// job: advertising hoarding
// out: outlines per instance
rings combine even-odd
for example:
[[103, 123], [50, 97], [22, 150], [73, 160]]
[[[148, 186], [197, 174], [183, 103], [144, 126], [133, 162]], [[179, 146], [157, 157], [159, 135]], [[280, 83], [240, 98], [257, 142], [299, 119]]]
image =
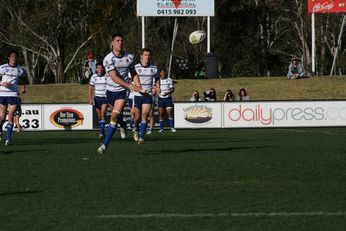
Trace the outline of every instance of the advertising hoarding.
[[206, 103], [202, 102], [198, 103], [175, 103], [175, 123], [177, 128], [257, 128], [290, 127], [309, 127], [346, 126], [346, 101], [283, 101], [259, 102], [224, 102]]
[[193, 16], [214, 16], [214, 0], [137, 0], [137, 16], [151, 16], [155, 17], [160, 16], [182, 17]]
[[200, 102], [202, 103], [175, 103], [174, 106], [175, 113], [174, 114], [175, 127], [178, 128], [222, 128], [222, 121], [221, 117], [222, 111], [222, 103], [206, 103]]
[[43, 119], [44, 123], [44, 129], [47, 130], [89, 130], [93, 129], [93, 115], [92, 106], [88, 104], [60, 104], [54, 105], [53, 103], [49, 105], [43, 105], [44, 117]]
[[346, 0], [308, 0], [308, 12], [311, 13], [333, 13], [346, 12]]

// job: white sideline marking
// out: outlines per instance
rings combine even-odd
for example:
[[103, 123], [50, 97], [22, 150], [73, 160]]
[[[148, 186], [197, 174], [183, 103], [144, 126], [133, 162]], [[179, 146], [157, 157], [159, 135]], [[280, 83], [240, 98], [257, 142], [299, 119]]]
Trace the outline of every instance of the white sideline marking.
[[159, 213], [137, 214], [123, 214], [103, 215], [97, 216], [95, 217], [100, 218], [111, 219], [109, 218], [118, 219], [132, 219], [155, 218], [193, 218], [216, 217], [292, 217], [315, 216], [319, 216], [323, 217], [332, 216], [332, 217], [339, 216], [346, 216], [346, 212], [329, 212], [318, 211], [314, 212], [268, 212], [270, 213], [262, 212], [240, 213], [219, 213], [191, 214], [169, 213]]

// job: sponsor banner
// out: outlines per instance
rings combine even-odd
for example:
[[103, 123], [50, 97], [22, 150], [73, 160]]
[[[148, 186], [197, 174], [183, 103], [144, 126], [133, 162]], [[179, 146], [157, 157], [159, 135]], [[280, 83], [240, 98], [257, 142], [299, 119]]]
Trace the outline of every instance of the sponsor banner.
[[137, 0], [137, 16], [155, 16], [153, 17], [162, 16], [168, 16], [175, 17], [180, 16], [184, 17], [191, 16], [214, 16], [214, 0]]
[[224, 103], [223, 106], [223, 126], [227, 128], [238, 127], [309, 127], [332, 126], [346, 126], [346, 101], [289, 101], [285, 102], [255, 102], [233, 103]]
[[21, 106], [22, 110], [22, 114], [20, 118], [20, 123], [24, 130], [33, 131], [38, 131], [43, 130], [43, 126], [42, 119], [43, 116], [42, 105], [28, 104], [22, 104]]
[[[21, 106], [22, 112], [19, 120], [20, 124], [25, 131], [39, 131], [43, 130], [42, 119], [43, 114], [42, 111], [42, 106], [37, 104], [22, 104]], [[6, 131], [7, 121], [7, 117], [6, 120], [3, 124], [3, 131]]]
[[222, 128], [222, 103], [206, 103], [200, 102], [202, 103], [175, 103], [175, 109], [174, 107], [175, 113], [174, 112], [175, 119], [175, 127], [178, 128]]
[[51, 105], [43, 105], [44, 113], [44, 129], [47, 130], [88, 130], [93, 128], [93, 117], [92, 106], [88, 104], [67, 104], [63, 105], [59, 104], [60, 105], [49, 104]]
[[308, 12], [311, 13], [331, 13], [346, 12], [346, 0], [308, 0]]

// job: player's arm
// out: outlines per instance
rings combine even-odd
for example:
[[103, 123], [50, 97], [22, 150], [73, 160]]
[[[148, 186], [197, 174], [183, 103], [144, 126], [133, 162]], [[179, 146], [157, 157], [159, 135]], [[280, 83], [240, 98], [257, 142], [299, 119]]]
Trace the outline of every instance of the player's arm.
[[21, 86], [21, 93], [25, 94], [26, 92], [26, 86], [28, 83], [29, 82], [26, 71], [25, 72], [25, 68], [24, 71], [20, 79], [19, 78], [19, 83]]
[[112, 70], [108, 72], [109, 75], [113, 82], [114, 82], [125, 88], [127, 88], [134, 91], [139, 92], [141, 91], [141, 88], [137, 85], [133, 85], [135, 84], [128, 83], [122, 79], [116, 71], [117, 70]]

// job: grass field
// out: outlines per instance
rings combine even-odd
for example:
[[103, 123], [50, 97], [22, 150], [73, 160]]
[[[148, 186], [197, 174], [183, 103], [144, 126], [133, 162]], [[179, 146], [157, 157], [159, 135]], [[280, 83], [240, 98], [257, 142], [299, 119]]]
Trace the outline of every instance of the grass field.
[[0, 145], [0, 230], [43, 230], [175, 230], [218, 230], [344, 230], [346, 226], [346, 128], [298, 128], [292, 129], [179, 130], [175, 134], [167, 131], [162, 134], [156, 132], [146, 138], [146, 143], [140, 147], [129, 138], [123, 142], [117, 133], [105, 156], [95, 155], [98, 144], [96, 131], [48, 132], [23, 132], [13, 134], [13, 146]]

